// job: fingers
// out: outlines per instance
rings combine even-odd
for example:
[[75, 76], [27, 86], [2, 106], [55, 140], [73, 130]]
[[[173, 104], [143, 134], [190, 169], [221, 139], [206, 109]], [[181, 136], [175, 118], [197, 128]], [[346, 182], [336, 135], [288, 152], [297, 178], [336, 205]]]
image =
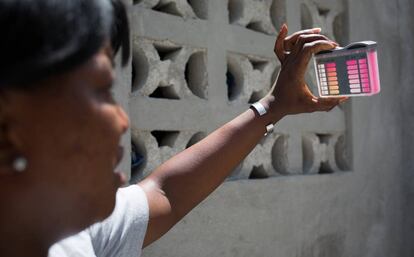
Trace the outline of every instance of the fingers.
[[302, 48], [298, 50], [298, 53], [300, 60], [298, 69], [306, 69], [309, 62], [312, 57], [312, 55], [321, 51], [327, 50], [331, 50], [337, 46], [335, 42], [324, 40], [316, 40], [318, 41], [308, 42], [310, 43], [305, 43]]
[[317, 98], [312, 99], [313, 105], [312, 109], [315, 111], [329, 111], [331, 110], [339, 104], [344, 102], [349, 99], [347, 98], [349, 97], [342, 97], [340, 98]]
[[[321, 28], [316, 28], [299, 31], [289, 36], [287, 36], [288, 32], [288, 28], [286, 24], [283, 24], [280, 30], [275, 44], [274, 51], [280, 61], [283, 62], [286, 57], [286, 52], [288, 52], [292, 51], [295, 47], [295, 45], [298, 41], [298, 39], [305, 35], [318, 34], [321, 32]], [[321, 37], [319, 38], [314, 38], [314, 40], [329, 40], [326, 37], [321, 35]]]
[[295, 48], [294, 47], [298, 40], [298, 38], [302, 36], [303, 35], [314, 34], [318, 34], [321, 32], [321, 28], [312, 28], [314, 29], [309, 29], [296, 32], [293, 34], [285, 38], [284, 43], [284, 47], [285, 51], [291, 51]]
[[303, 49], [305, 44], [310, 43], [317, 41], [327, 41], [335, 45], [335, 47], [338, 46], [336, 43], [328, 39], [326, 36], [318, 34], [307, 34], [305, 35], [301, 35], [298, 37], [292, 50], [291, 50], [294, 55]]
[[288, 29], [286, 25], [287, 24], [283, 24], [278, 35], [277, 39], [275, 44], [274, 51], [278, 58], [281, 63], [283, 63], [285, 59], [285, 53], [284, 42], [288, 32]]

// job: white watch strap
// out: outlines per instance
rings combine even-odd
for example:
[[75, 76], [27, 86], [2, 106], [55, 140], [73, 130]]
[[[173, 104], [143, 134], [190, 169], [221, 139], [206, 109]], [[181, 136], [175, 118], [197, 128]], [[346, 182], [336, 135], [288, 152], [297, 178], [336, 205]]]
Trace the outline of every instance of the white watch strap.
[[257, 103], [254, 103], [250, 106], [252, 107], [258, 112], [259, 116], [262, 116], [267, 113], [267, 112], [264, 106], [259, 102], [255, 102]]
[[[259, 115], [260, 116], [262, 116], [266, 114], [267, 112], [264, 106], [259, 102], [257, 102], [251, 105], [251, 107], [255, 109]], [[265, 136], [266, 136], [271, 133], [272, 133], [274, 129], [274, 125], [272, 124], [268, 124], [266, 127], [266, 131]]]

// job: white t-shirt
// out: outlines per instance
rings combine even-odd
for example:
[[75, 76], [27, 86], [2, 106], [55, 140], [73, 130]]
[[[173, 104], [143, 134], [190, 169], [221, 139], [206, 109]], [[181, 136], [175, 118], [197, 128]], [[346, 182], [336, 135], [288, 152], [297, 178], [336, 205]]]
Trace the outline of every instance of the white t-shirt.
[[149, 217], [149, 210], [146, 196], [142, 189], [137, 185], [133, 185], [123, 189], [119, 189], [117, 193], [115, 209], [111, 216], [102, 222], [94, 225], [78, 234], [63, 240], [57, 243], [50, 248], [48, 257], [140, 257]]

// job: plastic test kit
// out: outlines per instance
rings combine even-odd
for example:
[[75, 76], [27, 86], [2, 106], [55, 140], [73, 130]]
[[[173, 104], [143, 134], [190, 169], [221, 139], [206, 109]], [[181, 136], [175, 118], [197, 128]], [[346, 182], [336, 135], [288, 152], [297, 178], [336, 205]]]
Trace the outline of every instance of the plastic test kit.
[[377, 43], [373, 41], [363, 41], [350, 44], [343, 48], [339, 47], [335, 49], [327, 51], [323, 51], [314, 55], [314, 60], [319, 93], [321, 97], [363, 96], [369, 96], [380, 92], [380, 84], [377, 57]]

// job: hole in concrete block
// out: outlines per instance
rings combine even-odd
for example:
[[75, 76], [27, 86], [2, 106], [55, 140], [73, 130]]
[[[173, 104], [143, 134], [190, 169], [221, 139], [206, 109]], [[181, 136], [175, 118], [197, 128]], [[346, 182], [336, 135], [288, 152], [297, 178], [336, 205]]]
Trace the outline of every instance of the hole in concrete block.
[[329, 134], [317, 134], [317, 136], [318, 136], [321, 143], [324, 144], [328, 144], [331, 137], [331, 135]]
[[330, 174], [334, 173], [333, 169], [330, 167], [328, 163], [324, 162], [322, 162], [320, 166], [318, 174]]
[[187, 142], [186, 148], [188, 148], [202, 140], [204, 137], [205, 139], [206, 134], [202, 132], [199, 132], [192, 136], [188, 143]]
[[185, 74], [185, 78], [187, 82], [188, 87], [193, 94], [203, 99], [207, 99], [207, 88], [208, 82], [207, 73], [206, 60], [204, 52], [197, 52], [192, 54], [188, 61], [186, 65]]
[[264, 179], [269, 177], [266, 171], [263, 166], [264, 165], [259, 165], [261, 166], [254, 166], [251, 172], [250, 171], [249, 179]]
[[234, 98], [236, 86], [236, 81], [233, 75], [229, 70], [226, 74], [226, 78], [228, 91], [228, 98], [229, 100], [233, 100], [235, 97]]
[[303, 165], [303, 170], [305, 174], [309, 173], [315, 160], [314, 146], [313, 148], [314, 141], [311, 138], [307, 136], [303, 136], [302, 139], [302, 145]]
[[243, 72], [239, 66], [239, 65], [236, 60], [234, 60], [230, 58], [228, 58], [228, 69], [226, 75], [226, 81], [228, 92], [227, 91], [228, 97], [230, 101], [236, 100], [241, 94], [243, 90], [244, 78]]
[[251, 23], [247, 24], [246, 28], [259, 32], [266, 33], [266, 32], [263, 28], [263, 26], [261, 22], [249, 22]]
[[302, 3], [301, 6], [301, 25], [302, 29], [308, 29], [313, 27], [314, 25], [313, 17], [312, 16], [311, 12], [309, 8], [306, 4]]
[[258, 101], [263, 98], [266, 94], [264, 91], [256, 91], [254, 92], [253, 92], [248, 102], [250, 104], [252, 104]]
[[[156, 11], [161, 12], [172, 15], [181, 17], [189, 15], [192, 18], [208, 19], [208, 0], [188, 0], [186, 1], [193, 12], [188, 11], [187, 6], [182, 6], [176, 1], [165, 1], [159, 0], [157, 4], [157, 2], [143, 4], [144, 7], [149, 8]], [[144, 2], [143, 0], [134, 0], [133, 3], [134, 5]], [[193, 17], [195, 13], [195, 17]]]
[[131, 91], [133, 92], [142, 88], [145, 84], [149, 75], [149, 66], [145, 55], [143, 51], [139, 49], [138, 49], [133, 53], [132, 62], [132, 86]]
[[258, 70], [262, 72], [263, 72], [266, 67], [269, 63], [268, 61], [255, 60], [249, 59], [249, 60], [251, 63], [254, 70]]
[[192, 8], [197, 17], [201, 19], [207, 19], [208, 17], [208, 0], [187, 0], [187, 1]]
[[160, 86], [151, 94], [148, 96], [151, 98], [170, 99], [173, 100], [180, 100], [180, 98], [179, 96], [171, 86], [164, 87]]
[[136, 183], [141, 179], [143, 178], [143, 171], [146, 165], [147, 161], [147, 152], [144, 144], [141, 142], [137, 140], [133, 139], [131, 143], [131, 177], [130, 182], [131, 184]]
[[334, 18], [333, 27], [334, 39], [339, 43], [342, 45], [344, 45], [348, 42], [349, 42], [348, 36], [349, 34], [349, 29], [347, 21], [347, 14], [344, 12], [342, 12]]
[[272, 148], [271, 154], [272, 158], [272, 165], [273, 167], [276, 171], [277, 172], [281, 174], [288, 174], [289, 165], [288, 162], [288, 137], [289, 136], [286, 135], [282, 136], [278, 136]]
[[[270, 27], [279, 28], [284, 21], [286, 21], [286, 14], [285, 0], [272, 0], [270, 8], [264, 3], [258, 3], [261, 1], [255, 1], [259, 4], [264, 4], [266, 9], [266, 13], [257, 13], [259, 12], [252, 13], [253, 10], [246, 10], [249, 8], [261, 8], [252, 6], [244, 1], [236, 0], [229, 0], [228, 3], [229, 23], [232, 24], [239, 23], [244, 26], [248, 29], [258, 32], [268, 34], [273, 34], [276, 32]], [[266, 16], [270, 17], [270, 23], [272, 24], [267, 24], [269, 21], [261, 17]], [[246, 19], [250, 19], [250, 21]]]
[[321, 16], [326, 18], [329, 14], [330, 10], [326, 8], [318, 7], [318, 14]]
[[348, 150], [347, 141], [345, 136], [340, 136], [335, 146], [335, 160], [337, 165], [339, 169], [343, 171], [350, 170], [350, 164], [349, 166], [350, 160], [349, 152]]
[[278, 31], [282, 24], [287, 21], [286, 16], [286, 1], [288, 0], [274, 0], [272, 3], [270, 10], [270, 14], [269, 14], [272, 20], [272, 22], [277, 31]]
[[157, 131], [155, 130], [150, 133], [155, 137], [159, 147], [162, 147], [167, 146], [173, 148], [176, 141], [179, 135], [179, 131]]
[[161, 1], [156, 5], [156, 6], [152, 8], [153, 10], [170, 14], [177, 16], [181, 16], [180, 10], [178, 8], [176, 3], [175, 2], [171, 2], [166, 4]]
[[157, 51], [161, 61], [172, 59], [178, 55], [182, 48], [183, 47], [175, 46], [167, 46], [155, 43], [154, 46]]
[[[334, 172], [333, 168], [330, 166], [328, 162], [321, 161], [323, 162], [320, 163], [319, 172], [317, 173], [322, 174], [329, 174]], [[317, 134], [318, 137], [321, 145], [323, 145], [327, 146], [332, 136], [328, 134]], [[325, 154], [327, 154], [326, 152]]]
[[229, 0], [228, 3], [229, 17], [229, 21], [231, 24], [242, 17], [243, 13], [243, 8], [244, 8], [240, 0]]

